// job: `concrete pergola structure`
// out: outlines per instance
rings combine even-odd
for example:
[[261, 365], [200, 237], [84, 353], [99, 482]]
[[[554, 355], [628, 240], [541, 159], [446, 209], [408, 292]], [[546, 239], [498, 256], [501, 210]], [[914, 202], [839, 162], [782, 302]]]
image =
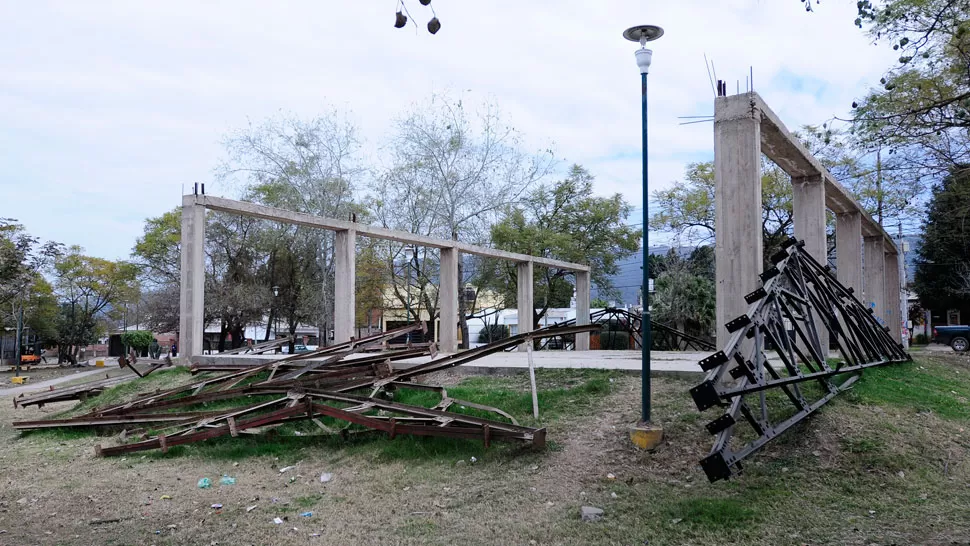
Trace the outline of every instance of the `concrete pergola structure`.
[[897, 247], [889, 235], [804, 147], [789, 131], [758, 94], [750, 93], [715, 98], [715, 239], [717, 310], [717, 345], [724, 346], [729, 338], [725, 323], [745, 313], [747, 306], [744, 296], [760, 287], [759, 277], [763, 267], [761, 158], [762, 152], [792, 178], [794, 233], [796, 238], [805, 241], [805, 248], [813, 258], [824, 264], [827, 260], [826, 227], [826, 208], [836, 215], [837, 278], [843, 285], [853, 288], [857, 297], [873, 310], [875, 317], [888, 328], [894, 339], [901, 340], [901, 296]]
[[[355, 316], [355, 261], [357, 236], [363, 236], [440, 249], [439, 307], [440, 311], [440, 351], [455, 352], [458, 346], [458, 298], [459, 294], [458, 261], [462, 253], [511, 261], [517, 263], [518, 279], [518, 317], [519, 333], [532, 331], [533, 320], [533, 267], [539, 265], [574, 271], [576, 279], [577, 325], [589, 324], [590, 311], [590, 266], [505, 251], [455, 241], [417, 235], [411, 233], [280, 209], [256, 204], [200, 194], [183, 195], [181, 247], [180, 338], [180, 347], [185, 361], [202, 353], [202, 335], [204, 327], [204, 250], [206, 209], [321, 229], [335, 231], [334, 336], [336, 344], [350, 340], [354, 332]], [[576, 334], [576, 350], [589, 350], [589, 334]]]

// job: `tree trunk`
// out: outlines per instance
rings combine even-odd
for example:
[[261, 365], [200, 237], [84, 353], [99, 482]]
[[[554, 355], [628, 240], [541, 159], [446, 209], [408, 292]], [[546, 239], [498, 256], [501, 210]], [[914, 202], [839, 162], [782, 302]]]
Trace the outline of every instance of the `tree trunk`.
[[[469, 334], [469, 330], [467, 318], [467, 308], [464, 296], [464, 290], [459, 281], [458, 292], [458, 312], [461, 337], [460, 349], [469, 349], [470, 345]], [[458, 280], [463, 279], [464, 268], [460, 258], [457, 265], [458, 271]]]

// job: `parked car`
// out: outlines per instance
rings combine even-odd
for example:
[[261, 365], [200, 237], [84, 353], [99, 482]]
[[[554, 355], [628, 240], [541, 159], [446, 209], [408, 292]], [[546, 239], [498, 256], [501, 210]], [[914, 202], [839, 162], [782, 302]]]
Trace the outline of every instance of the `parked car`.
[[961, 326], [940, 326], [933, 328], [933, 342], [951, 346], [956, 352], [966, 352], [970, 347], [970, 326], [963, 325]]

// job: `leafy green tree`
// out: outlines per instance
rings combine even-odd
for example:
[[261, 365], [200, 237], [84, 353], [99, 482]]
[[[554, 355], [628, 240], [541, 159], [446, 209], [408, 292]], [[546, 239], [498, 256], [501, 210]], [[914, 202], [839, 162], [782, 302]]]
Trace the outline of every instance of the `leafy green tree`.
[[[610, 294], [613, 289], [610, 276], [616, 274], [620, 262], [632, 255], [640, 248], [641, 230], [625, 224], [632, 207], [618, 194], [608, 197], [593, 197], [593, 176], [581, 166], [573, 165], [567, 177], [551, 185], [541, 185], [524, 198], [520, 205], [508, 209], [503, 219], [492, 228], [492, 242], [500, 249], [590, 265], [592, 282], [605, 294]], [[534, 325], [538, 323], [550, 307], [567, 306], [573, 292], [573, 286], [567, 278], [572, 272], [554, 268], [536, 267], [534, 273]], [[515, 267], [505, 265], [505, 281], [497, 288], [505, 294], [507, 303], [515, 301], [517, 278]]]
[[76, 365], [79, 348], [94, 342], [104, 330], [104, 322], [108, 317], [108, 312], [134, 300], [138, 297], [137, 266], [127, 262], [115, 262], [84, 255], [81, 246], [71, 246], [65, 254], [57, 258], [53, 267], [54, 286], [60, 305], [60, 317], [57, 340], [59, 361], [69, 361]]
[[880, 2], [863, 0], [857, 3], [859, 15], [855, 22], [878, 42], [886, 43], [899, 53], [898, 61], [880, 81], [880, 87], [871, 89], [865, 97], [854, 103], [854, 131], [871, 148], [878, 145], [888, 147], [894, 152], [907, 150], [912, 179], [922, 172], [946, 174], [970, 162], [970, 70], [970, 2], [949, 0], [888, 0]]
[[[715, 182], [713, 161], [689, 164], [686, 170], [684, 182], [676, 184], [668, 189], [655, 191], [653, 195], [659, 210], [649, 218], [650, 229], [671, 231], [691, 241], [713, 243], [715, 231]], [[782, 169], [763, 158], [762, 171], [762, 231], [764, 255], [769, 258], [793, 231], [792, 195], [790, 179]]]
[[151, 331], [141, 330], [132, 330], [122, 333], [121, 340], [125, 346], [133, 348], [140, 353], [148, 349], [149, 346], [154, 339], [154, 335]]
[[714, 280], [709, 270], [710, 266], [704, 259], [709, 251], [694, 252], [697, 261], [682, 259], [673, 250], [668, 254], [665, 270], [655, 278], [655, 291], [651, 298], [652, 306], [652, 319], [686, 333], [698, 336], [709, 337], [712, 332], [715, 320], [716, 301]]
[[591, 299], [590, 303], [590, 307], [595, 309], [596, 308], [605, 308], [609, 307], [609, 302], [605, 299], [597, 297]]
[[970, 307], [970, 285], [966, 284], [967, 274], [970, 269], [970, 170], [956, 167], [954, 174], [947, 177], [933, 190], [917, 253], [918, 258], [913, 286], [918, 295], [922, 306], [929, 309], [943, 310]]

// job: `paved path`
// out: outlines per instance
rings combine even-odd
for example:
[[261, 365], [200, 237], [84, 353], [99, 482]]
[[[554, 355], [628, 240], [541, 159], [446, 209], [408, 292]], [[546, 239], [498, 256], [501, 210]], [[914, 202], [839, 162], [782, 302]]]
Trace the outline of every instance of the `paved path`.
[[24, 393], [39, 391], [54, 385], [72, 381], [88, 376], [107, 372], [107, 368], [98, 368], [92, 370], [66, 375], [61, 377], [34, 384], [29, 383], [22, 386], [4, 389], [0, 389], [0, 396], [18, 395]]

